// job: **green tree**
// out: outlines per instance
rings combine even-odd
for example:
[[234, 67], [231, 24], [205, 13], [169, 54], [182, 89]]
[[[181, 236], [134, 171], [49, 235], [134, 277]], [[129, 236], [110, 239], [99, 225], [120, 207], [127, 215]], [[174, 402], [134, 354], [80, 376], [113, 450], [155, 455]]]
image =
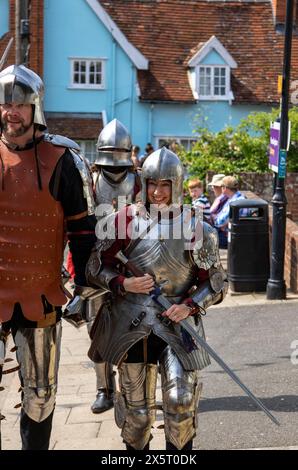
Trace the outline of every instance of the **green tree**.
[[[214, 171], [215, 173], [236, 174], [243, 172], [252, 172], [263, 173], [268, 172], [268, 153], [270, 129], [270, 123], [277, 119], [278, 113], [278, 109], [273, 109], [270, 113], [262, 112], [249, 114], [247, 118], [243, 119], [237, 127], [227, 127], [220, 132], [214, 133], [204, 127], [199, 127], [195, 132], [198, 137], [198, 141], [193, 145], [191, 150], [187, 151], [181, 148], [179, 152], [182, 159], [188, 170], [190, 176], [195, 175], [204, 179], [208, 170]], [[288, 154], [287, 167], [287, 172], [298, 172], [298, 108], [296, 107], [289, 110], [289, 118], [291, 122], [291, 142]]]

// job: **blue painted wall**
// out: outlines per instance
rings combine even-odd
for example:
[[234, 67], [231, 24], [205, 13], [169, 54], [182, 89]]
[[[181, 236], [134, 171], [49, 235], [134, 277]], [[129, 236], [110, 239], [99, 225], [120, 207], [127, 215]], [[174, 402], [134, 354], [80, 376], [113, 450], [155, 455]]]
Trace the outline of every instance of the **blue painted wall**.
[[[75, 10], [73, 0], [52, 0], [46, 2], [44, 24], [45, 37], [44, 42], [44, 78], [46, 91], [45, 102], [46, 111], [53, 112], [78, 112], [97, 113], [109, 106], [108, 93], [104, 90], [86, 90], [70, 89], [70, 57], [111, 58], [112, 44], [110, 36], [105, 27], [100, 25], [98, 19], [84, 0], [75, 1]], [[111, 78], [110, 61], [107, 61], [106, 80], [107, 87], [110, 86]]]
[[152, 135], [151, 140], [155, 145], [159, 136], [172, 137], [185, 137], [194, 138], [195, 134], [193, 131], [202, 125], [215, 132], [217, 132], [229, 125], [234, 126], [238, 124], [242, 118], [244, 118], [250, 113], [254, 111], [270, 111], [272, 107], [247, 105], [231, 105], [227, 102], [205, 102], [194, 105], [155, 105], [152, 112]]
[[[105, 27], [84, 0], [76, 0], [74, 9], [74, 0], [45, 0], [44, 72], [45, 90], [45, 110], [49, 112], [82, 113], [97, 113], [106, 110], [108, 121], [115, 117], [125, 124], [130, 131], [133, 143], [138, 144], [143, 152], [147, 141], [155, 145], [159, 136], [172, 137], [194, 137], [193, 131], [204, 118], [204, 122], [211, 130], [218, 131], [227, 125], [235, 125], [251, 111], [262, 111], [270, 109], [262, 106], [234, 105], [230, 106], [228, 102], [204, 102], [192, 105], [158, 104], [153, 105], [139, 102], [136, 93], [136, 70], [129, 58], [115, 41]], [[84, 90], [70, 89], [70, 57], [91, 58], [106, 58], [105, 90]], [[224, 63], [220, 57], [215, 51], [211, 51], [202, 63]], [[4, 0], [0, 0], [1, 6]]]
[[0, 39], [9, 29], [9, 0], [0, 0]]
[[227, 65], [227, 64], [224, 60], [221, 55], [219, 55], [213, 48], [204, 58], [200, 63], [203, 65]]

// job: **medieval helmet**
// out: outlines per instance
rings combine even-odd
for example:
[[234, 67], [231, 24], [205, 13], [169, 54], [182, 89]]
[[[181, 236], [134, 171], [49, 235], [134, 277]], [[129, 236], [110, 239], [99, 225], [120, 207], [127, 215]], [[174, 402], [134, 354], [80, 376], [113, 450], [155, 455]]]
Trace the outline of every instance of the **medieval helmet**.
[[0, 104], [16, 103], [23, 104], [30, 104], [34, 105], [34, 111], [33, 122], [39, 126], [41, 130], [45, 129], [47, 127], [43, 109], [43, 104], [44, 86], [40, 77], [34, 72], [23, 65], [13, 65], [4, 69], [0, 74]]
[[131, 155], [132, 143], [127, 129], [121, 122], [116, 119], [114, 119], [105, 126], [99, 135], [96, 148], [97, 148], [97, 155], [95, 163], [102, 166], [129, 167], [134, 165], [131, 159]]
[[147, 193], [147, 179], [162, 180], [170, 180], [172, 183], [172, 204], [177, 204], [181, 205], [183, 202], [183, 183], [184, 169], [182, 164], [177, 155], [165, 147], [162, 148], [155, 151], [148, 156], [143, 164], [141, 177], [142, 183], [142, 201], [146, 203]]

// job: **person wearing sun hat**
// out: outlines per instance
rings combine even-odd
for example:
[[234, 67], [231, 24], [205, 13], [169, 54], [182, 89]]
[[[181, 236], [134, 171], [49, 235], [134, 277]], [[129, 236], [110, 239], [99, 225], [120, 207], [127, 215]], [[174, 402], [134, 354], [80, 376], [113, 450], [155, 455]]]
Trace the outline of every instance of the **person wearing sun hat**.
[[214, 220], [216, 216], [221, 210], [226, 201], [227, 201], [228, 197], [224, 194], [223, 195], [221, 187], [222, 185], [222, 179], [226, 176], [223, 174], [215, 174], [212, 178], [211, 182], [207, 186], [212, 189], [215, 195], [215, 199], [210, 209], [210, 218], [212, 225], [214, 222]]
[[217, 229], [219, 238], [219, 248], [227, 248], [227, 244], [228, 226], [229, 215], [230, 203], [235, 200], [240, 199], [244, 199], [245, 197], [238, 189], [239, 183], [236, 177], [232, 176], [225, 176], [221, 182], [222, 194], [228, 197], [222, 208], [217, 214], [214, 218], [214, 227]]

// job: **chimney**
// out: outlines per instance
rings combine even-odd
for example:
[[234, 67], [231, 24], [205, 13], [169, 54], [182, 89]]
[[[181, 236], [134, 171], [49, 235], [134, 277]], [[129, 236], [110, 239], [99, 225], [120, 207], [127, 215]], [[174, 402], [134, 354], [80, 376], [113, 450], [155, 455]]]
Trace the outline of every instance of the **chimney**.
[[[280, 26], [285, 24], [286, 14], [286, 6], [287, 0], [271, 0], [273, 16], [274, 23], [276, 28], [280, 27]], [[293, 17], [294, 27], [298, 25], [298, 0], [294, 0], [294, 12]]]

